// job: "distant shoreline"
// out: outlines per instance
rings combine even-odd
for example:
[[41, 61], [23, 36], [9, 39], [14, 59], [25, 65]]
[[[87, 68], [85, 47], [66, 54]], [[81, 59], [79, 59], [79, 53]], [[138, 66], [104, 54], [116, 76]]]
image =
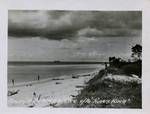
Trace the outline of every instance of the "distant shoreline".
[[100, 64], [109, 63], [107, 62], [96, 62], [82, 61], [8, 61], [8, 65], [65, 65], [80, 64]]
[[[17, 87], [26, 86], [31, 84], [34, 85], [48, 82], [52, 81], [56, 81], [65, 80], [70, 78], [74, 78], [72, 76], [74, 75], [70, 75], [70, 77], [66, 77], [65, 75], [60, 77], [55, 77], [45, 78], [38, 81], [38, 80], [31, 81], [25, 82], [18, 82], [14, 85], [10, 85], [12, 84], [8, 83], [8, 88], [12, 88]], [[98, 72], [98, 70], [94, 70], [96, 71], [85, 73], [77, 74], [75, 75], [77, 78], [82, 77], [90, 76], [91, 75]]]

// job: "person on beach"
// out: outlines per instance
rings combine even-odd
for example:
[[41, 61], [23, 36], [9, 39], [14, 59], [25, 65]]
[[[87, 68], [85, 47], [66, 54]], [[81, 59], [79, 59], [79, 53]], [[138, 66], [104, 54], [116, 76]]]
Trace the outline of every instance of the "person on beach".
[[38, 82], [40, 79], [40, 77], [38, 73]]
[[32, 103], [32, 106], [35, 106], [41, 98], [42, 95], [40, 93], [39, 95], [35, 92], [33, 92], [33, 95], [31, 103]]
[[12, 79], [12, 83], [14, 87], [14, 79]]
[[36, 97], [36, 93], [34, 91], [33, 93], [33, 97]]
[[31, 101], [34, 106], [35, 106], [36, 102], [36, 98], [37, 96], [35, 92], [33, 92], [33, 94], [32, 101]]

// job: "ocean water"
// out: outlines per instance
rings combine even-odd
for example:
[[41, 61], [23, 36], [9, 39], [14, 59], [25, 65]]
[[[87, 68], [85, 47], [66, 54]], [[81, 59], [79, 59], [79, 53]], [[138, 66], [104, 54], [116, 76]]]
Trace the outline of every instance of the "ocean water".
[[70, 77], [73, 75], [78, 75], [78, 74], [94, 72], [96, 70], [101, 69], [105, 66], [98, 64], [87, 64], [81, 65], [82, 64], [78, 65], [9, 65], [8, 68], [8, 84], [12, 83], [11, 79], [15, 80], [15, 83], [34, 81], [37, 80], [38, 74], [40, 77], [40, 79], [53, 78], [53, 77], [56, 78], [63, 76]]

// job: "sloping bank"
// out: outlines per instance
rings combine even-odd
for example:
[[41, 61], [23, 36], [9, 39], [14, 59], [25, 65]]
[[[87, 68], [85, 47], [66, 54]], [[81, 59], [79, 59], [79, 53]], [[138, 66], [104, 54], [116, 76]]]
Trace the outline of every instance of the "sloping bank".
[[87, 86], [83, 89], [80, 92], [73, 101], [75, 105], [75, 107], [84, 108], [141, 108], [142, 103], [141, 99], [141, 79], [139, 78], [135, 75], [126, 75], [122, 73], [119, 69], [115, 68], [108, 68], [107, 70], [107, 74], [105, 69], [102, 70], [90, 80], [87, 82]]

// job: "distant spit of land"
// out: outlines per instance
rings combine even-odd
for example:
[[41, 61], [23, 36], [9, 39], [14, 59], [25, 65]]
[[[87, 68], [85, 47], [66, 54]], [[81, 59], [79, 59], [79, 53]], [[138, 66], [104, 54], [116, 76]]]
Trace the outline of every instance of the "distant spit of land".
[[95, 62], [91, 61], [93, 62], [89, 61], [8, 61], [8, 65], [65, 65], [80, 64], [103, 64], [108, 62]]

